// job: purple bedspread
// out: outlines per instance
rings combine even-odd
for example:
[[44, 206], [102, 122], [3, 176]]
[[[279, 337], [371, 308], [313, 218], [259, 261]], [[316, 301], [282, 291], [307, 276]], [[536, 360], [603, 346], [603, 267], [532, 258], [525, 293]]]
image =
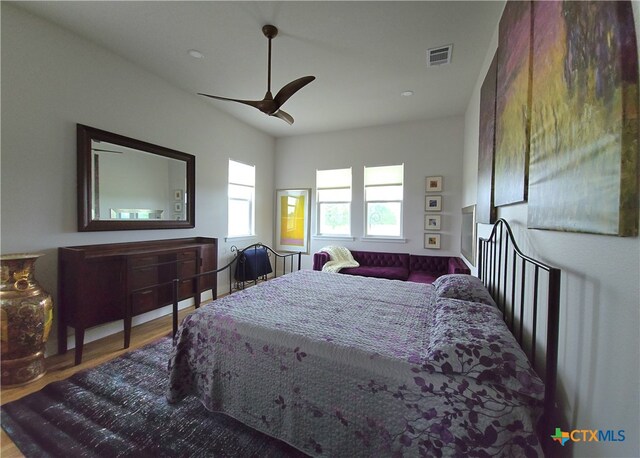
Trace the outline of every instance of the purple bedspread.
[[534, 426], [540, 413], [544, 387], [495, 308], [488, 305], [437, 297], [431, 285], [302, 270], [224, 297], [188, 316], [180, 326], [169, 363], [170, 380], [167, 399], [173, 403], [194, 394], [208, 410], [221, 411], [265, 433], [285, 441], [313, 456], [351, 457], [362, 456], [542, 456]]

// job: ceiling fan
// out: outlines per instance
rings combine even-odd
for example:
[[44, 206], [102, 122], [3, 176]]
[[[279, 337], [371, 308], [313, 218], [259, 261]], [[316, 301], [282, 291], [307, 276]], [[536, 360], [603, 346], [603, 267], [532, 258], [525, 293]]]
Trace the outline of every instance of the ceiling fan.
[[294, 121], [293, 117], [289, 114], [279, 108], [290, 98], [290, 97], [302, 88], [314, 80], [316, 76], [307, 76], [299, 78], [287, 84], [279, 90], [275, 97], [272, 96], [271, 89], [271, 41], [278, 35], [278, 29], [272, 25], [266, 25], [262, 27], [262, 32], [268, 40], [268, 71], [267, 92], [262, 100], [245, 100], [235, 99], [199, 93], [198, 94], [215, 99], [231, 101], [237, 102], [251, 106], [270, 116], [274, 116], [279, 118], [291, 125]]

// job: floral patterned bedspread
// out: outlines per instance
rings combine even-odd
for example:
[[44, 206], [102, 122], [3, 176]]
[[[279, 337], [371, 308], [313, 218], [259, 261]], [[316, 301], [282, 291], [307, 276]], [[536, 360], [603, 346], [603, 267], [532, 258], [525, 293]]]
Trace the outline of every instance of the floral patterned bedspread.
[[495, 308], [488, 305], [435, 296], [432, 285], [302, 270], [224, 297], [188, 316], [181, 324], [169, 363], [170, 381], [167, 398], [172, 403], [194, 394], [207, 409], [227, 414], [271, 436], [284, 440], [312, 456], [350, 457], [373, 456], [543, 456], [535, 432], [535, 422], [541, 412], [544, 387]]

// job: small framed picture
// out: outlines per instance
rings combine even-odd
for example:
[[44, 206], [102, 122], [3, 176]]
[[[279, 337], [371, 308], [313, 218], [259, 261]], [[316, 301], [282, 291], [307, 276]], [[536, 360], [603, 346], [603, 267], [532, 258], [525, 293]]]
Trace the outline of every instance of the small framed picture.
[[424, 248], [427, 249], [440, 249], [441, 245], [441, 238], [440, 234], [430, 233], [425, 233], [424, 236]]
[[424, 225], [424, 230], [440, 230], [441, 228], [441, 216], [439, 215], [426, 214], [425, 216]]
[[426, 177], [426, 192], [437, 192], [442, 191], [442, 176], [434, 176], [430, 177]]
[[442, 196], [431, 196], [427, 195], [426, 197], [425, 195], [425, 211], [441, 211], [442, 209]]
[[178, 213], [182, 212], [182, 203], [180, 202], [175, 202], [174, 205], [174, 212]]
[[177, 201], [181, 202], [182, 200], [183, 193], [181, 189], [175, 189], [174, 192], [174, 200]]

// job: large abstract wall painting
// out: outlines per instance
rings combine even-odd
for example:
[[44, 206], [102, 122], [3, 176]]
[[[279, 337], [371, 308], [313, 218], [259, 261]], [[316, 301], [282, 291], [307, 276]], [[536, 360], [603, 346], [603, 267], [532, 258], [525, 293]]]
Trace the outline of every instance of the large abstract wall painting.
[[533, 3], [533, 56], [531, 139], [529, 180], [528, 227], [535, 228], [627, 236], [638, 235], [638, 63], [632, 7], [630, 2], [569, 2], [546, 1]]
[[497, 53], [491, 63], [481, 88], [480, 97], [479, 142], [478, 169], [477, 198], [476, 218], [479, 223], [491, 224], [496, 221], [497, 211], [494, 205], [494, 168], [496, 93]]
[[495, 169], [494, 199], [496, 207], [526, 201], [527, 197], [527, 182], [529, 147], [529, 134], [531, 83], [531, 1], [508, 1], [505, 6], [499, 25], [497, 76]]

